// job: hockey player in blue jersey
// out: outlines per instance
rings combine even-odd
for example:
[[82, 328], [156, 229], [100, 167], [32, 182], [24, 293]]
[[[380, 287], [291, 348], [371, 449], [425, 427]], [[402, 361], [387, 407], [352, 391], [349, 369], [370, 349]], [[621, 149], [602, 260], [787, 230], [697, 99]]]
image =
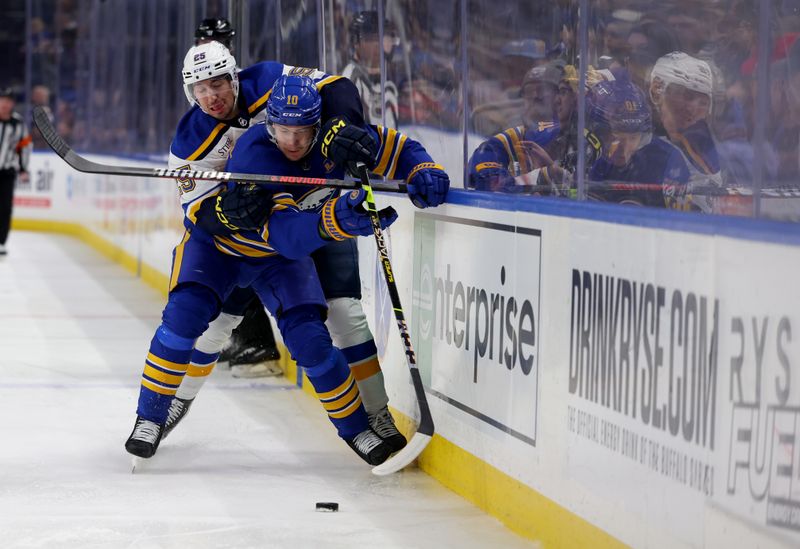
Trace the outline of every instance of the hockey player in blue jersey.
[[[251, 286], [276, 320], [285, 343], [300, 367], [304, 369], [338, 433], [362, 459], [373, 465], [382, 463], [392, 452], [392, 448], [372, 430], [357, 386], [344, 355], [333, 344], [323, 321], [325, 299], [309, 253], [332, 240], [372, 234], [371, 221], [361, 206], [365, 194], [356, 192], [335, 200], [324, 214], [300, 211], [291, 194], [278, 188], [260, 189], [254, 196], [247, 185], [234, 185], [228, 189], [217, 189], [212, 193], [216, 200], [205, 200], [193, 214], [184, 237], [174, 253], [168, 302], [162, 315], [162, 322], [151, 342], [144, 369], [134, 430], [126, 443], [126, 449], [136, 456], [149, 458], [157, 451], [173, 395], [187, 371], [197, 338], [204, 332], [233, 288]], [[398, 217], [392, 208], [379, 211], [382, 228], [389, 225]], [[241, 213], [249, 212], [248, 221], [258, 218], [258, 223], [244, 224]], [[247, 208], [247, 204], [257, 205], [258, 209]]]
[[[310, 75], [320, 87], [323, 104], [323, 116], [341, 115], [363, 124], [360, 98], [354, 85], [346, 79], [311, 69], [290, 66], [275, 62], [259, 63], [242, 71], [237, 70], [235, 59], [228, 49], [218, 42], [204, 40], [217, 37], [219, 21], [212, 20], [198, 29], [198, 44], [187, 52], [182, 71], [184, 91], [192, 108], [180, 121], [170, 149], [169, 164], [171, 168], [188, 168], [200, 170], [223, 170], [230, 150], [249, 125], [264, 118], [266, 99], [276, 79], [283, 73], [300, 72]], [[187, 413], [204, 380], [213, 370], [222, 349], [229, 340], [232, 332], [242, 320], [254, 297], [250, 289], [236, 289], [222, 306], [222, 311], [211, 323], [207, 331], [198, 339], [191, 364], [169, 412], [166, 433]], [[177, 181], [185, 214], [191, 217], [200, 204], [218, 186], [212, 183], [185, 179]], [[219, 38], [228, 38], [231, 30], [229, 25], [222, 25], [228, 31]]]
[[[685, 198], [689, 171], [680, 151], [665, 139], [653, 135], [651, 111], [643, 92], [627, 78], [619, 78], [614, 80], [601, 82], [593, 86], [587, 95], [587, 126], [600, 142], [602, 154], [589, 168], [587, 178], [590, 184], [590, 194], [598, 199], [622, 203], [659, 207], [680, 208]], [[608, 189], [601, 184], [592, 188], [592, 183], [634, 183], [643, 185], [628, 192]]]
[[[361, 291], [356, 248], [352, 241], [333, 242], [315, 252], [312, 257], [319, 272], [329, 309], [327, 324], [336, 344], [343, 349], [359, 386], [372, 426], [397, 450], [405, 444], [405, 439], [395, 427], [387, 407], [388, 400], [375, 344], [360, 303]], [[374, 162], [376, 151], [359, 148], [358, 136], [364, 133], [360, 99], [349, 79], [328, 77], [317, 71], [302, 69], [314, 80], [322, 100], [322, 121], [336, 114], [348, 122], [348, 127], [334, 133], [331, 158], [340, 164], [357, 161]], [[221, 170], [220, 159], [227, 154], [243, 131], [237, 127], [226, 128], [224, 121], [208, 116], [204, 117], [195, 109], [182, 120], [172, 149], [171, 167], [190, 166], [196, 168]], [[214, 366], [221, 349], [233, 329], [241, 318], [237, 302], [223, 304], [223, 310], [198, 341], [188, 372], [177, 391], [168, 415], [164, 436], [182, 420]], [[423, 173], [409, 187], [409, 196], [418, 207], [436, 206], [444, 200], [448, 186], [446, 179], [430, 177]], [[202, 54], [220, 68], [216, 74], [232, 81], [232, 76], [221, 61], [227, 58], [227, 53], [194, 48], [187, 55], [183, 79], [196, 90], [193, 64], [195, 56]], [[181, 195], [189, 218], [216, 185], [190, 181]], [[196, 153], [218, 128], [225, 132], [221, 145], [208, 149], [208, 156]], [[255, 120], [262, 120], [269, 90], [258, 90], [264, 92], [247, 111], [257, 113]], [[304, 198], [300, 205], [305, 208], [319, 199], [320, 192]], [[300, 69], [285, 66], [283, 73], [301, 73]], [[238, 75], [243, 80], [253, 71], [249, 68]], [[196, 131], [198, 124], [205, 124], [205, 131]], [[322, 199], [329, 198], [329, 188], [323, 195]], [[242, 294], [238, 290], [233, 297]]]
[[[368, 126], [369, 133], [363, 133], [342, 118], [332, 118], [321, 128], [320, 111], [312, 106], [320, 103], [319, 92], [308, 77], [282, 76], [276, 83], [269, 100], [266, 125], [254, 125], [237, 143], [226, 168], [246, 173], [337, 178], [344, 177], [349, 158], [342, 148], [362, 148], [373, 157], [368, 163], [376, 174], [406, 180], [408, 185], [417, 189], [423, 187], [433, 189], [423, 206], [440, 204], [444, 199], [449, 185], [449, 178], [440, 165], [435, 163], [420, 144], [391, 128]], [[327, 229], [337, 242], [324, 247], [338, 252], [327, 260], [314, 259], [322, 278], [329, 309], [329, 328], [346, 356], [359, 387], [363, 387], [362, 396], [371, 427], [396, 451], [405, 446], [405, 438], [395, 429], [389, 410], [375, 344], [360, 303], [360, 287], [356, 252], [352, 239], [340, 234], [334, 222]], [[232, 185], [219, 201], [229, 221], [236, 226], [260, 226], [259, 189]], [[309, 211], [321, 212], [324, 220], [332, 221], [331, 210], [339, 199], [335, 190], [295, 186], [287, 188], [300, 206]], [[421, 198], [413, 189], [411, 193], [418, 202]]]
[[[346, 79], [310, 69], [291, 67], [272, 62], [261, 63], [239, 72], [234, 58], [224, 46], [215, 41], [190, 48], [184, 63], [183, 78], [187, 97], [194, 106], [182, 119], [170, 150], [170, 166], [207, 170], [223, 170], [230, 149], [238, 138], [251, 123], [264, 117], [267, 97], [275, 80], [282, 74], [291, 72], [307, 74], [314, 78], [322, 97], [323, 111], [351, 117], [357, 120], [361, 113], [361, 104], [354, 86]], [[211, 371], [222, 347], [242, 316], [225, 309], [231, 305], [226, 301], [210, 327], [197, 341], [188, 368], [188, 374], [171, 379], [175, 381], [195, 379], [190, 375], [204, 376]], [[219, 185], [202, 181], [180, 180], [179, 185], [187, 230], [192, 230], [197, 219], [197, 213], [204, 201], [213, 198], [221, 189]], [[152, 455], [163, 433], [162, 417], [166, 412], [160, 403], [145, 411], [146, 415], [156, 420], [156, 428], [136, 429], [131, 439], [139, 438], [149, 449], [134, 449], [138, 455]], [[161, 386], [155, 394], [164, 395], [167, 406], [179, 400], [173, 398], [179, 387]], [[150, 391], [153, 387], [146, 373], [142, 381], [142, 392]], [[193, 384], [187, 383], [187, 391], [191, 392]], [[139, 444], [131, 441], [127, 446]], [[187, 405], [182, 407], [185, 414]]]

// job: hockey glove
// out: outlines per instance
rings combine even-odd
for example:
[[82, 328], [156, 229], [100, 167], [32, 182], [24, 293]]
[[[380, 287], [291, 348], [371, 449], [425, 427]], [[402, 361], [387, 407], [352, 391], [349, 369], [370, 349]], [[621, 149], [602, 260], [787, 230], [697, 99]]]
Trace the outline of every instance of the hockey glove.
[[[363, 204], [366, 197], [366, 190], [358, 189], [349, 192], [326, 203], [322, 208], [319, 230], [324, 239], [341, 240], [358, 236], [368, 236], [374, 233], [370, 217]], [[398, 217], [394, 208], [390, 206], [379, 211], [380, 227], [384, 229], [391, 225]]]
[[227, 189], [217, 196], [215, 206], [217, 218], [225, 227], [232, 231], [247, 230], [255, 230], [260, 231], [268, 219], [272, 204], [271, 197], [273, 192], [254, 184], [237, 184], [231, 188]]
[[437, 206], [443, 203], [449, 188], [450, 181], [448, 176], [441, 166], [432, 162], [425, 162], [416, 166], [411, 172], [408, 178], [407, 189], [409, 197], [414, 205], [419, 208], [424, 208]]
[[370, 170], [375, 167], [378, 150], [378, 144], [366, 129], [349, 123], [345, 117], [335, 117], [327, 121], [322, 130], [322, 137], [321, 151], [323, 155], [338, 166], [348, 170], [353, 176], [357, 175], [356, 162], [363, 162]]

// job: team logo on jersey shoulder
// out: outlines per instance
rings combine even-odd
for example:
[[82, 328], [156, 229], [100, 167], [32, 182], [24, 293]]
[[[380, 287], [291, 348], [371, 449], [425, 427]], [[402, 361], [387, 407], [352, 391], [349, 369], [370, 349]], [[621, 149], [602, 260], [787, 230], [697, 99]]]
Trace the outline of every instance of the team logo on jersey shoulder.
[[289, 70], [288, 75], [295, 76], [305, 76], [310, 77], [314, 73], [316, 69], [312, 68], [302, 67], [293, 67]]
[[330, 160], [326, 160], [323, 162], [323, 166], [326, 173], [331, 173], [336, 167], [335, 163]]
[[[183, 194], [193, 191], [196, 187], [196, 184], [194, 180], [187, 177], [178, 177], [176, 179], [179, 191]], [[191, 170], [190, 164], [186, 164], [186, 165], [176, 168], [175, 171]]]

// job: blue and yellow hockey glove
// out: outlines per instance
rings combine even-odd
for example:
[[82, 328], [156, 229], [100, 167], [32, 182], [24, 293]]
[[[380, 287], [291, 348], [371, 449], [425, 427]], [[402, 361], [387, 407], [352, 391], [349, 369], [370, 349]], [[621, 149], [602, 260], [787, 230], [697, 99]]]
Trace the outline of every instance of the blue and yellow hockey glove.
[[[368, 236], [373, 234], [371, 219], [363, 204], [367, 194], [362, 188], [348, 192], [326, 203], [323, 207], [319, 227], [320, 233], [325, 239], [342, 240], [359, 236]], [[384, 229], [391, 225], [398, 217], [397, 213], [392, 206], [379, 210], [380, 227]]]
[[370, 170], [375, 167], [378, 150], [378, 144], [366, 129], [352, 124], [345, 117], [335, 117], [328, 120], [322, 129], [321, 153], [338, 166], [348, 170], [352, 175], [357, 176], [356, 163], [363, 162]]
[[441, 165], [431, 162], [424, 162], [414, 167], [407, 179], [407, 190], [409, 197], [414, 205], [419, 208], [435, 207], [443, 203], [449, 188], [450, 182], [449, 178]]

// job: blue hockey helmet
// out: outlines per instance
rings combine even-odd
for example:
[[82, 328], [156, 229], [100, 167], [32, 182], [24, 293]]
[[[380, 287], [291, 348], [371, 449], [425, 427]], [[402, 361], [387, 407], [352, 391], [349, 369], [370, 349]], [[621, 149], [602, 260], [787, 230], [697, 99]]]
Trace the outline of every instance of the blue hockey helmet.
[[612, 131], [623, 133], [644, 133], [652, 131], [652, 116], [650, 107], [644, 94], [637, 86], [627, 79], [618, 79], [609, 81], [602, 81], [593, 86], [587, 95], [587, 117], [589, 129], [598, 135], [602, 135]]
[[322, 99], [311, 78], [297, 75], [283, 75], [276, 80], [267, 104], [267, 120], [269, 124], [277, 124], [291, 126], [311, 126], [320, 124]]

